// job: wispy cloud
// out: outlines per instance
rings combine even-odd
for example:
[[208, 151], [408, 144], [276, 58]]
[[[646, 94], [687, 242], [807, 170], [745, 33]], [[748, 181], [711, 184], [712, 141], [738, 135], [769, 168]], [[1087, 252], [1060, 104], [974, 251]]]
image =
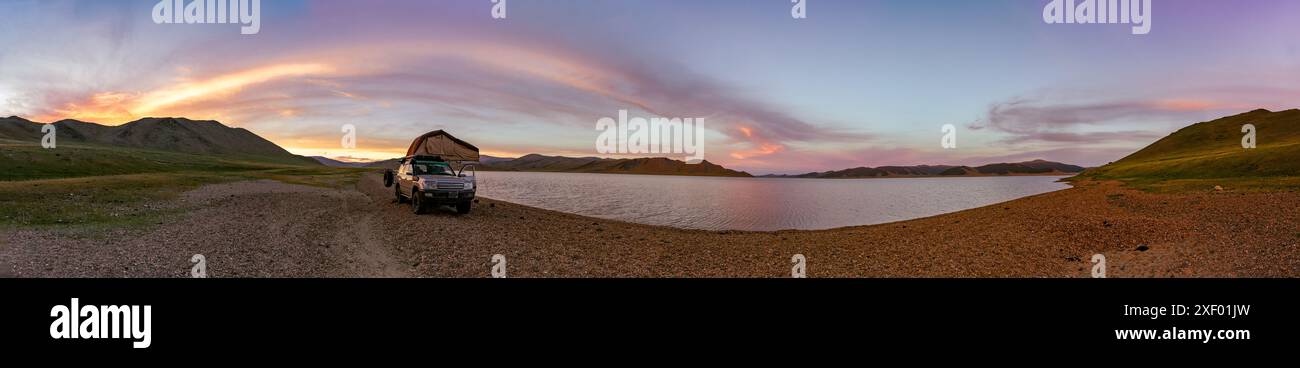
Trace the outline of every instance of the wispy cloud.
[[[37, 118], [44, 120], [56, 120], [64, 118], [84, 120], [110, 124], [119, 124], [144, 117], [170, 113], [184, 114], [186, 105], [216, 100], [223, 100], [245, 88], [281, 78], [321, 75], [328, 73], [332, 70], [329, 66], [320, 64], [283, 64], [259, 67], [196, 81], [179, 81], [155, 88], [150, 92], [122, 92], [112, 91], [96, 92], [80, 101], [68, 102], [60, 106], [51, 107], [49, 111], [38, 113]], [[280, 116], [287, 111], [292, 113], [295, 109], [281, 109]]]
[[[1089, 32], [1043, 27], [1037, 10], [1010, 0], [997, 5], [937, 11], [919, 2], [900, 2], [907, 10], [879, 18], [872, 2], [850, 1], [824, 3], [829, 16], [796, 23], [743, 1], [671, 3], [656, 1], [511, 3], [511, 19], [494, 22], [479, 2], [380, 1], [266, 2], [264, 32], [247, 38], [222, 27], [155, 25], [147, 14], [154, 1], [129, 2], [77, 1], [0, 2], [0, 73], [0, 115], [23, 115], [46, 121], [70, 118], [115, 124], [151, 114], [218, 120], [249, 129], [296, 152], [381, 158], [401, 153], [412, 136], [434, 129], [449, 129], [493, 153], [594, 155], [595, 121], [625, 108], [638, 115], [705, 118], [707, 160], [757, 172], [926, 163], [979, 163], [985, 159], [1039, 158], [1086, 163], [1111, 161], [1182, 125], [1256, 108], [1289, 108], [1300, 95], [1295, 88], [1297, 41], [1284, 35], [1290, 20], [1278, 15], [1297, 6], [1291, 1], [1187, 7], [1156, 36], [1115, 43]], [[937, 125], [975, 120], [962, 133], [960, 150], [939, 150]], [[1030, 93], [1026, 99], [1005, 97], [1054, 86], [1091, 89], [1085, 99]], [[356, 125], [360, 147], [350, 152], [339, 147], [340, 125]], [[889, 30], [919, 26], [935, 31], [892, 35]], [[1057, 40], [1067, 36], [1091, 46], [1085, 49]], [[971, 41], [988, 39], [1013, 40], [992, 44]], [[955, 38], [946, 26], [965, 30]], [[726, 9], [728, 17], [711, 16]]]
[[1169, 133], [1161, 130], [1164, 123], [1171, 121], [1185, 121], [1189, 124], [1208, 113], [1223, 113], [1250, 109], [1249, 105], [1190, 99], [1155, 100], [1149, 101], [1115, 101], [1084, 103], [1053, 103], [1030, 99], [1015, 99], [991, 105], [984, 117], [968, 126], [972, 130], [990, 129], [1008, 135], [1002, 141], [1008, 143], [1043, 142], [1080, 144], [1097, 143], [1112, 143], [1118, 141], [1144, 141]]

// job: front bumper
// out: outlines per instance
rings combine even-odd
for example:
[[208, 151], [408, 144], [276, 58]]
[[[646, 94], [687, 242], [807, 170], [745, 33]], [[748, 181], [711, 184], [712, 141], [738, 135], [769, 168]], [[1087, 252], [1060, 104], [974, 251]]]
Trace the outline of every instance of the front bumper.
[[431, 190], [424, 190], [420, 191], [421, 200], [427, 201], [430, 203], [462, 203], [474, 200], [476, 194], [474, 190], [443, 190], [433, 189]]

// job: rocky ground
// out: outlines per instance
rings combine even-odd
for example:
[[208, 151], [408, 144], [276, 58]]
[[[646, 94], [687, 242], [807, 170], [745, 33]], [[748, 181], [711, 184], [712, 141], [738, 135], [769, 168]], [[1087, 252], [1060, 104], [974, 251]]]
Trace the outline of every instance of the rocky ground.
[[1238, 193], [1230, 190], [1187, 194], [1155, 194], [1126, 189], [1113, 182], [1082, 182], [1078, 187], [967, 211], [896, 223], [818, 231], [747, 232], [682, 230], [602, 220], [537, 209], [483, 198], [469, 215], [456, 215], [450, 208], [420, 217], [412, 214], [409, 205], [399, 205], [377, 175], [369, 175], [352, 188], [340, 190], [257, 181], [210, 185], [188, 193], [172, 205], [191, 209], [187, 214], [145, 229], [73, 234], [51, 230], [0, 230], [0, 277], [190, 277], [192, 255], [204, 254], [209, 277], [489, 277], [494, 253], [505, 255], [509, 277], [790, 277], [793, 254], [805, 254], [809, 277], [1089, 277], [1093, 254], [1106, 255], [1108, 277], [1298, 277], [1300, 268], [1300, 192]]

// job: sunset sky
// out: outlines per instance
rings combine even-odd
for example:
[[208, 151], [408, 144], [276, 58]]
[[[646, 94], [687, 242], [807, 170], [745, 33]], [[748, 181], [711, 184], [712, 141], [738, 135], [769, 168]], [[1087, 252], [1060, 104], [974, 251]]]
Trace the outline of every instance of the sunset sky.
[[[156, 1], [3, 1], [0, 9], [0, 116], [16, 115], [44, 123], [69, 118], [114, 125], [153, 115], [211, 119], [250, 130], [298, 154], [375, 160], [401, 155], [412, 137], [442, 128], [496, 156], [514, 156], [531, 153], [595, 157], [596, 121], [627, 108], [633, 115], [706, 118], [706, 160], [753, 173], [793, 173], [878, 165], [975, 164], [1040, 158], [1084, 165], [1098, 165], [1119, 159], [1184, 125], [1259, 108], [1278, 110], [1300, 107], [1300, 25], [1293, 22], [1300, 0], [1154, 0], [1151, 34], [1131, 35], [1128, 25], [1049, 25], [1041, 20], [1045, 0], [869, 1], [808, 0], [808, 19], [792, 20], [789, 0], [508, 1], [507, 20], [490, 18], [491, 0], [397, 1], [263, 1], [260, 34], [241, 36], [238, 24], [154, 24], [150, 13]], [[944, 150], [939, 146], [943, 124], [958, 126], [958, 149]], [[358, 127], [358, 148], [342, 149], [340, 140], [345, 123]]]

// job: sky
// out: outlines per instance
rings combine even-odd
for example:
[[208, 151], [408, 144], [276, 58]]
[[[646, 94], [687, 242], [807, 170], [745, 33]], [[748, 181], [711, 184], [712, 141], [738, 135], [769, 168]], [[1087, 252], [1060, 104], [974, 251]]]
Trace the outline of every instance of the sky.
[[[1092, 166], [1113, 162], [1184, 126], [1259, 108], [1286, 110], [1300, 103], [1300, 0], [1152, 0], [1150, 34], [1135, 35], [1127, 24], [1047, 24], [1042, 17], [1047, 0], [806, 0], [806, 19], [793, 19], [790, 0], [507, 0], [505, 19], [492, 18], [493, 0], [386, 1], [262, 0], [259, 33], [244, 35], [236, 24], [156, 24], [151, 13], [158, 0], [120, 1], [2, 0], [0, 8], [0, 116], [14, 115], [41, 122], [73, 119], [115, 125], [146, 117], [171, 116], [213, 120], [248, 129], [298, 154], [368, 161], [401, 156], [413, 137], [440, 128], [480, 147], [484, 154], [511, 157], [529, 154], [623, 157], [597, 154], [597, 120], [625, 111], [640, 117], [704, 118], [706, 161], [757, 174], [821, 171], [863, 166], [931, 164], [978, 164], [1043, 159]], [[943, 125], [955, 125], [957, 148], [942, 148]], [[342, 147], [343, 126], [355, 126], [357, 147]]]

